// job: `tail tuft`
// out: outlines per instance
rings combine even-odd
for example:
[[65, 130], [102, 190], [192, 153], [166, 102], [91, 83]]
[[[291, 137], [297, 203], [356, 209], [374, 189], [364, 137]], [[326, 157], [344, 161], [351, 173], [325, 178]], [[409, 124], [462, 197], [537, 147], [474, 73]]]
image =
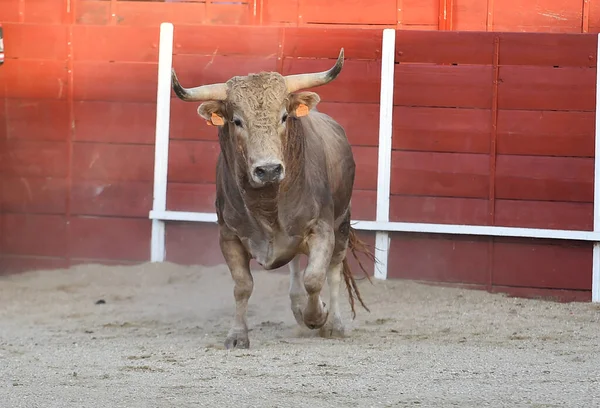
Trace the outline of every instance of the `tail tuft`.
[[[343, 267], [342, 272], [346, 285], [348, 291], [351, 308], [354, 320], [356, 316], [354, 305], [354, 301], [355, 297], [361, 304], [363, 308], [369, 312], [370, 311], [363, 301], [351, 270], [349, 266], [347, 257], [345, 257], [343, 261]], [[375, 263], [376, 261], [375, 257], [372, 252], [368, 249], [367, 244], [360, 240], [356, 234], [356, 230], [350, 227], [348, 248], [352, 253], [353, 257], [358, 261], [360, 267], [368, 280], [372, 283], [371, 278], [366, 271], [357, 254], [357, 252], [364, 254]]]

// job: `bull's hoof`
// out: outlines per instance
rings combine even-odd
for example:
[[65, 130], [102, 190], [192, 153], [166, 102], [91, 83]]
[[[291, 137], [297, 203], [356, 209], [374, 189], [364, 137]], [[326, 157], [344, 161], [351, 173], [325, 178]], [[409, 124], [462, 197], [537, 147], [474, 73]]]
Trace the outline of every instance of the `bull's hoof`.
[[250, 344], [247, 332], [231, 331], [228, 335], [226, 339], [224, 344], [226, 349], [249, 349]]
[[324, 326], [327, 321], [328, 317], [328, 311], [326, 307], [325, 303], [321, 302], [321, 307], [314, 311], [308, 311], [303, 313], [303, 317], [304, 323], [308, 328], [313, 330], [318, 329]]
[[331, 316], [331, 318], [327, 320], [326, 324], [322, 327], [320, 329], [319, 333], [320, 337], [325, 338], [342, 338], [346, 337], [345, 328], [339, 316]]

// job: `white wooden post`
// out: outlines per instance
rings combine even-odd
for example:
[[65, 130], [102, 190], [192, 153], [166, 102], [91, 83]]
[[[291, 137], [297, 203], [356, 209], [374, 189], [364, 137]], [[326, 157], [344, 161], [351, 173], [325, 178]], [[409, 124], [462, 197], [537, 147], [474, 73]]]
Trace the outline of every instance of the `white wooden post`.
[[[595, 124], [595, 151], [594, 166], [595, 170], [594, 175], [594, 232], [600, 232], [600, 65], [598, 62], [600, 59], [600, 34], [598, 34], [597, 58], [596, 103], [595, 111], [596, 113]], [[593, 248], [592, 292], [592, 302], [600, 302], [600, 242], [595, 242]]]

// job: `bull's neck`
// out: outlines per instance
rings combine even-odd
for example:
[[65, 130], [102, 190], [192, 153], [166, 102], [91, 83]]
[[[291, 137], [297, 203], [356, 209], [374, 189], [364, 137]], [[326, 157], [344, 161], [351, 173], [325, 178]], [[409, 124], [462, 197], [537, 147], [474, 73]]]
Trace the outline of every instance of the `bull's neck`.
[[280, 198], [280, 185], [273, 185], [257, 189], [251, 188], [247, 181], [242, 188], [242, 196], [246, 209], [251, 216], [256, 219], [271, 226], [275, 226], [278, 222], [278, 216], [279, 210], [278, 205]]

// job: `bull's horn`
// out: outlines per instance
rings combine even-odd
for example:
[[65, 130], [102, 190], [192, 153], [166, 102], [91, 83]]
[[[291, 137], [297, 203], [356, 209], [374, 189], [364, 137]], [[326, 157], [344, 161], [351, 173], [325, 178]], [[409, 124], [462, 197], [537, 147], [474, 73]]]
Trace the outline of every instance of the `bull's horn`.
[[285, 77], [288, 92], [291, 93], [303, 89], [324, 85], [335, 79], [339, 74], [343, 66], [344, 58], [344, 49], [342, 48], [335, 64], [333, 67], [326, 71], [316, 73], [312, 73], [289, 75]]
[[182, 87], [178, 80], [177, 76], [174, 69], [172, 69], [172, 86], [175, 93], [181, 100], [188, 101], [224, 100], [227, 98], [227, 88], [226, 84], [222, 83], [213, 84], [200, 86], [192, 88], [186, 88]]

